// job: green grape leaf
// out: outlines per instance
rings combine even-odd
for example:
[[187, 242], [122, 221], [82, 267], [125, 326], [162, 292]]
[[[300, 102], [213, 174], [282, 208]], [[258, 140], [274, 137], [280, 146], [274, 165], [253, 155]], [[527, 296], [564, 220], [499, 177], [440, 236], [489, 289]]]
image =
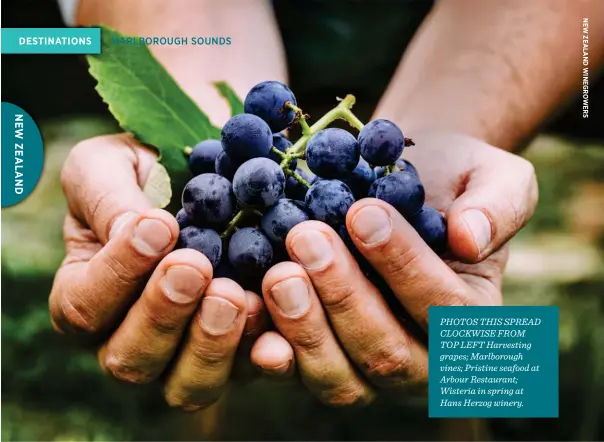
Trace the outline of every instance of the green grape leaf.
[[159, 156], [158, 161], [166, 169], [170, 183], [170, 191], [157, 186], [150, 186], [151, 191], [159, 189], [161, 195], [151, 196], [152, 201], [164, 203], [172, 197], [180, 195], [185, 184], [191, 178], [184, 150], [188, 146], [192, 147], [201, 140], [220, 137], [220, 129], [212, 125], [209, 119], [185, 93], [165, 69], [154, 57], [145, 45], [127, 44], [129, 37], [107, 27], [102, 27], [102, 53], [87, 56], [90, 74], [98, 81], [96, 89], [108, 106], [110, 111], [124, 130], [132, 133], [139, 141], [158, 150]]
[[244, 113], [244, 106], [241, 100], [229, 85], [225, 82], [215, 82], [214, 85], [217, 89], [223, 98], [225, 98], [229, 105], [231, 109], [231, 114], [232, 116]]

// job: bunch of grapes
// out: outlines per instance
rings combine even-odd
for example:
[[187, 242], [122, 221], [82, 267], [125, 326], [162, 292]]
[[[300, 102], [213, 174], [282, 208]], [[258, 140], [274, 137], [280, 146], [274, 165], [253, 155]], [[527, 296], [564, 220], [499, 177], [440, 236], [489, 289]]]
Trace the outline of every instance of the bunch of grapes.
[[[393, 122], [381, 119], [363, 125], [350, 110], [355, 98], [349, 95], [336, 107], [312, 126], [307, 124], [307, 117], [298, 106], [293, 92], [283, 83], [267, 80], [253, 87], [244, 101], [245, 113], [232, 117], [223, 127], [220, 140], [203, 140], [190, 151], [189, 164], [194, 177], [185, 186], [182, 196], [182, 208], [176, 216], [180, 226], [179, 246], [198, 250], [210, 259], [217, 276], [231, 277], [247, 289], [256, 289], [267, 270], [273, 265], [288, 258], [285, 248], [285, 238], [295, 225], [311, 219], [327, 223], [337, 231], [368, 276], [372, 276], [372, 270], [355, 248], [344, 225], [347, 212], [356, 200], [367, 197], [378, 198], [390, 204], [405, 217], [429, 246], [439, 254], [446, 249], [446, 223], [444, 217], [434, 208], [424, 205], [425, 193], [417, 168], [402, 158], [404, 148], [413, 144]], [[281, 132], [293, 124], [300, 124], [303, 135], [294, 145]], [[357, 137], [344, 129], [326, 127], [337, 118], [343, 118], [359, 131]], [[298, 165], [298, 160], [306, 160], [307, 171]]]

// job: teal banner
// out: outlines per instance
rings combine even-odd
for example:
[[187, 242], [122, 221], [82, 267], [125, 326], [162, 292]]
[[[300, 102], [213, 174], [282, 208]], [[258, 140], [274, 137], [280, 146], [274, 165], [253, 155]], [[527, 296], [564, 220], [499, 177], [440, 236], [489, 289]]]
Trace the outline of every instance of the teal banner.
[[101, 51], [101, 28], [2, 28], [1, 33], [1, 52], [4, 54], [99, 54]]
[[37, 184], [41, 175], [44, 159], [43, 143], [39, 129], [29, 114], [19, 107], [10, 103], [2, 102], [1, 125], [2, 129], [1, 138], [2, 173], [1, 178], [1, 206], [6, 207], [14, 205], [25, 199], [33, 190]]
[[429, 416], [440, 418], [555, 418], [559, 416], [558, 403], [559, 376], [558, 358], [559, 315], [557, 306], [524, 306], [460, 307], [430, 306], [429, 314]]

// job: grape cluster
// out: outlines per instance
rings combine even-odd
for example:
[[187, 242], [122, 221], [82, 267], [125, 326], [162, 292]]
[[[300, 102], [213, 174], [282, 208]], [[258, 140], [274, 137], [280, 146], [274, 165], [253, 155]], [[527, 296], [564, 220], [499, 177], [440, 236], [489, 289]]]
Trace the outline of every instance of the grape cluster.
[[[357, 137], [342, 128], [309, 127], [292, 91], [284, 84], [274, 81], [267, 81], [252, 87], [244, 102], [245, 113], [232, 117], [223, 127], [220, 140], [203, 140], [190, 150], [189, 165], [194, 177], [185, 186], [182, 196], [182, 207], [176, 217], [180, 226], [179, 247], [196, 249], [209, 258], [215, 270], [215, 275], [233, 278], [246, 289], [255, 289], [268, 269], [276, 263], [288, 259], [284, 244], [288, 232], [298, 224], [311, 219], [327, 223], [336, 230], [366, 273], [372, 270], [355, 248], [344, 225], [347, 212], [356, 200], [369, 196], [388, 202], [405, 217], [429, 246], [439, 254], [447, 248], [445, 218], [434, 208], [424, 205], [425, 193], [418, 171], [411, 163], [401, 158], [405, 146], [414, 145], [393, 122], [381, 118], [363, 126], [354, 116], [350, 117], [360, 131]], [[293, 145], [281, 131], [295, 123], [300, 123], [304, 136]], [[298, 160], [306, 160], [307, 171], [298, 165]], [[334, 118], [347, 118], [337, 114]]]

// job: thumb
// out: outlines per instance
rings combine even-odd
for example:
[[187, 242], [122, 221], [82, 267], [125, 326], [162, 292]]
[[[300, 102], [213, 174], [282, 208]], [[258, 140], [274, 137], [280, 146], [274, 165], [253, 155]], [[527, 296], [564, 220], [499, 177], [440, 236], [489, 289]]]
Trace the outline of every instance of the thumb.
[[62, 171], [61, 180], [70, 210], [78, 220], [91, 229], [103, 246], [109, 239], [110, 234], [126, 223], [134, 213], [142, 213], [153, 208], [141, 187], [142, 183], [155, 161], [155, 155], [134, 143], [125, 135], [92, 138], [80, 143], [70, 152]]
[[517, 161], [512, 167], [503, 167], [495, 172], [491, 170], [477, 171], [472, 174], [464, 192], [453, 204], [447, 212], [448, 238], [452, 252], [464, 261], [479, 263], [501, 247], [523, 227], [533, 215], [538, 198], [538, 188], [532, 164], [516, 156]]

